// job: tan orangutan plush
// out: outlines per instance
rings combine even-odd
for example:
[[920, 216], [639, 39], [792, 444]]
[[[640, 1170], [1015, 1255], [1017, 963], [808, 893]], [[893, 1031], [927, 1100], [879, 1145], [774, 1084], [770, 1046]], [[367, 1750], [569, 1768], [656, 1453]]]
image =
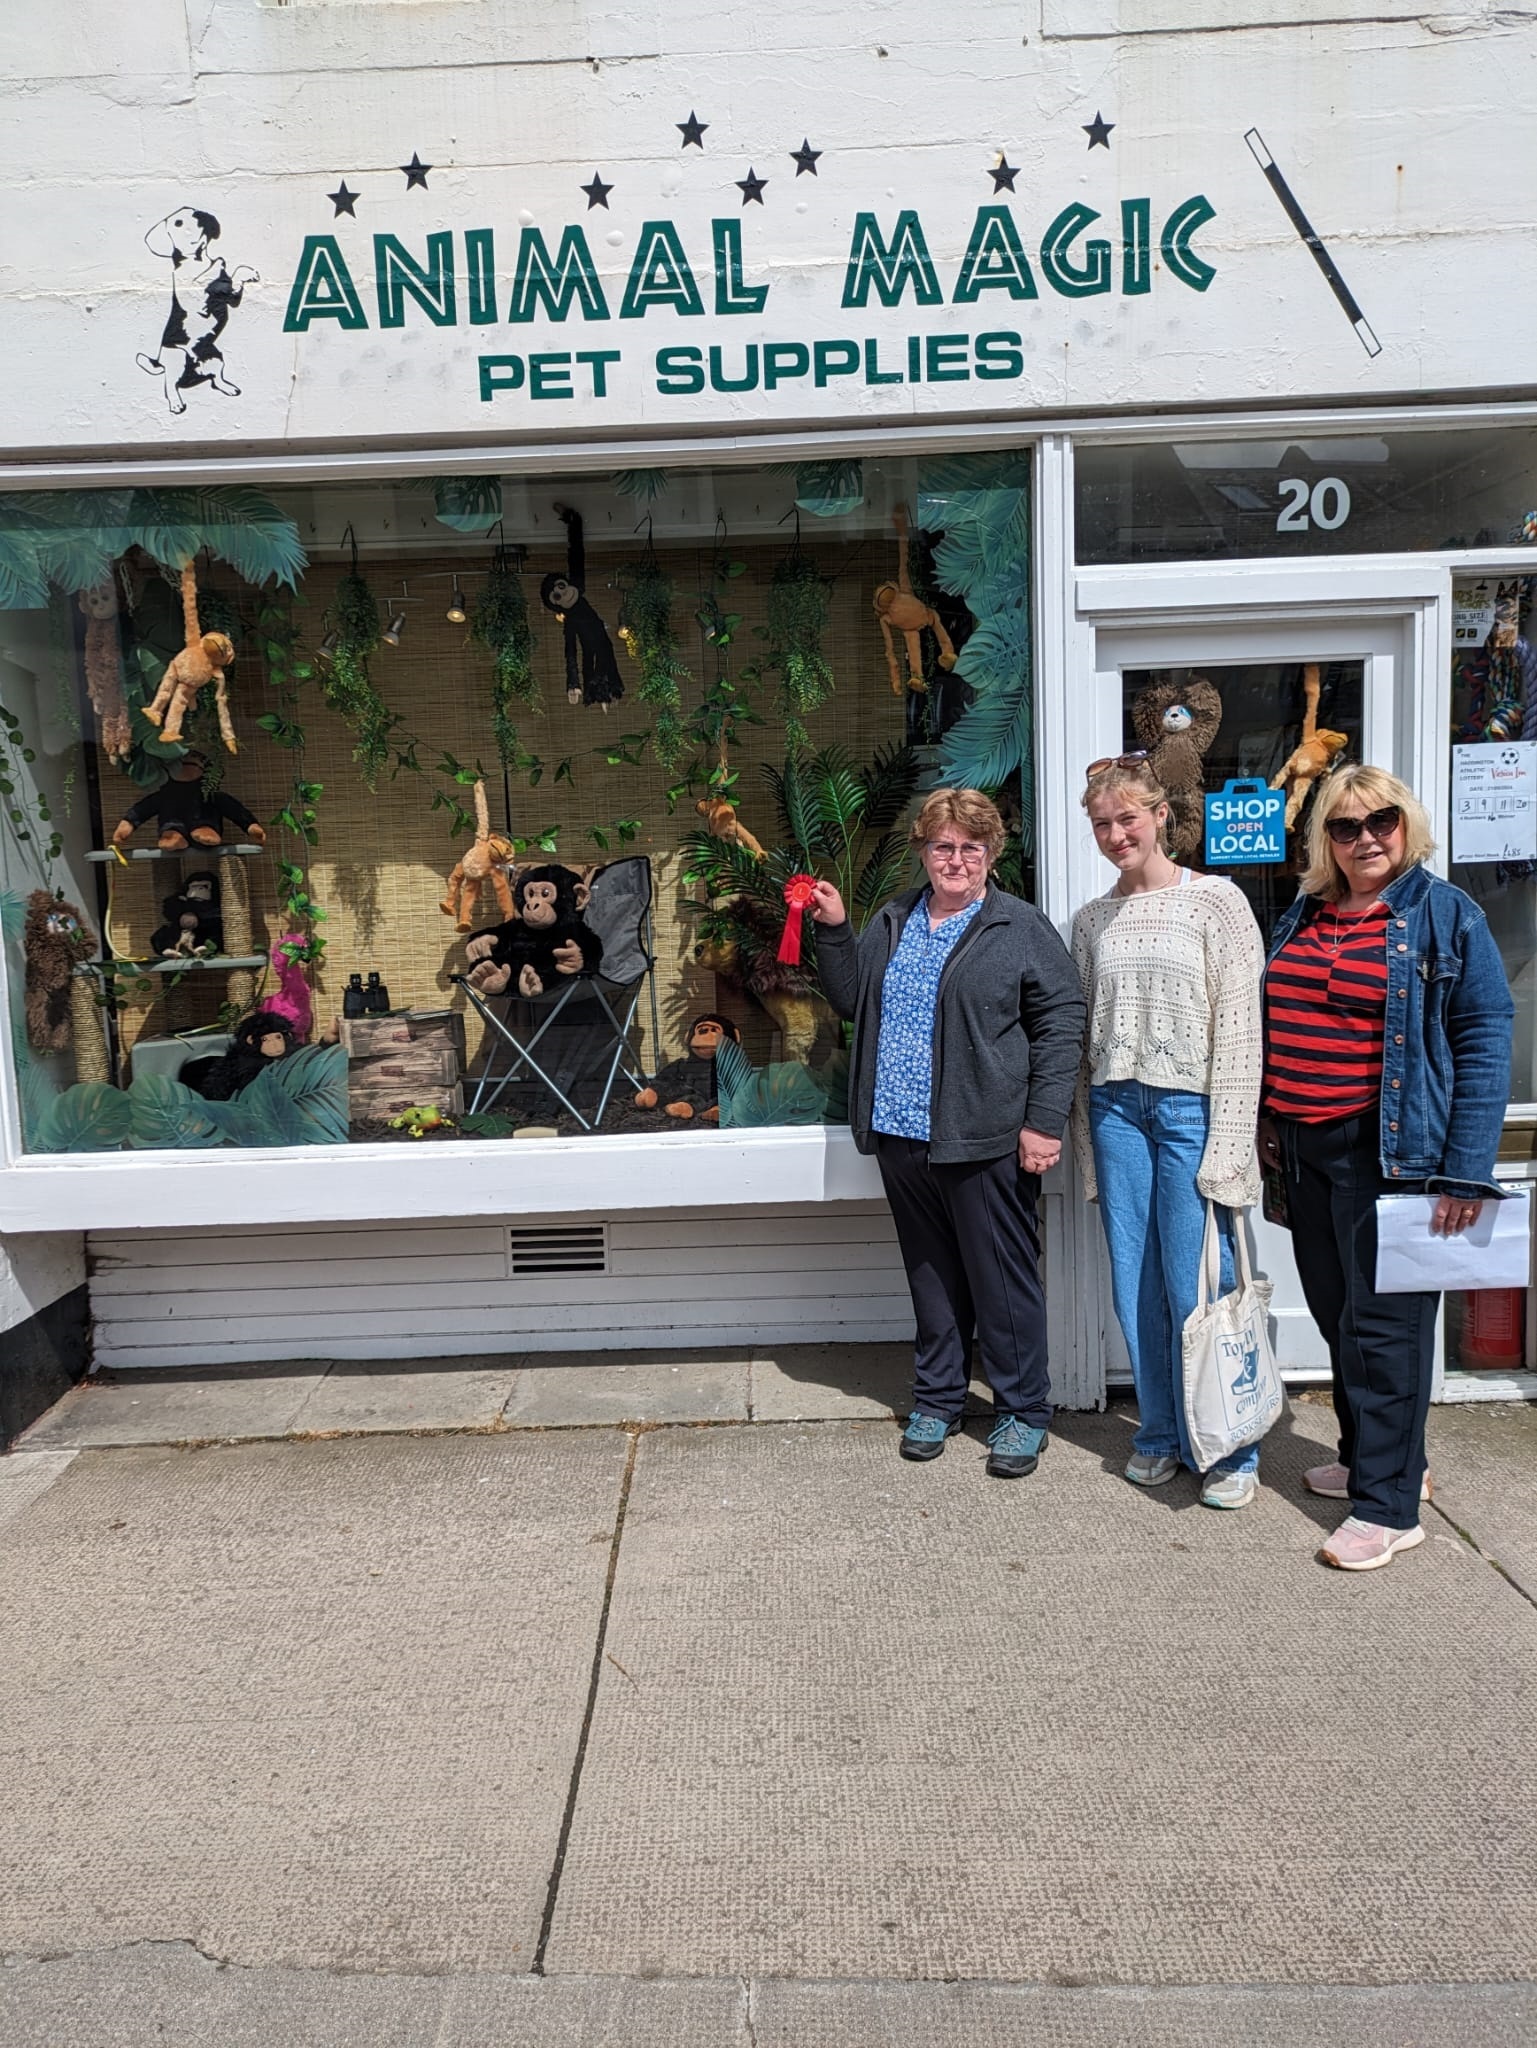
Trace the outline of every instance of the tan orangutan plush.
[[516, 915], [506, 869], [515, 856], [511, 841], [491, 831], [484, 782], [478, 778], [474, 785], [476, 832], [474, 844], [453, 869], [440, 910], [455, 919], [459, 932], [471, 931], [474, 913], [489, 887], [505, 922]]
[[126, 761], [131, 748], [130, 718], [124, 694], [118, 622], [119, 606], [115, 578], [110, 574], [79, 593], [78, 604], [86, 619], [83, 650], [85, 675], [89, 699], [97, 717], [100, 745], [114, 763]]
[[741, 823], [734, 805], [724, 797], [712, 796], [699, 799], [695, 810], [705, 821], [704, 829], [713, 836], [741, 846], [755, 859], [764, 859], [764, 849], [753, 833]]
[[[923, 666], [922, 631], [932, 629], [939, 644], [939, 665], [947, 671], [956, 667], [955, 648], [939, 615], [912, 591], [908, 558], [908, 521], [905, 507], [898, 507], [892, 518], [898, 537], [898, 583], [881, 583], [874, 592], [873, 605], [881, 629], [892, 690], [901, 698], [906, 689], [921, 693], [927, 689]], [[908, 674], [904, 683], [895, 648], [894, 631], [904, 636]]]
[[1284, 824], [1288, 832], [1295, 827], [1309, 792], [1315, 782], [1329, 771], [1337, 757], [1348, 745], [1348, 735], [1316, 726], [1321, 690], [1319, 665], [1311, 663], [1305, 666], [1303, 674], [1304, 714], [1301, 741], [1271, 781], [1271, 789], [1285, 788], [1287, 795]]
[[226, 749], [234, 755], [238, 748], [229, 713], [225, 674], [236, 653], [228, 636], [222, 633], [202, 633], [198, 619], [196, 581], [191, 561], [180, 572], [186, 641], [184, 648], [167, 666], [153, 702], [144, 708], [144, 717], [161, 729], [161, 737], [168, 742], [181, 742], [183, 721], [194, 705], [201, 689], [211, 682], [214, 686], [220, 731]]

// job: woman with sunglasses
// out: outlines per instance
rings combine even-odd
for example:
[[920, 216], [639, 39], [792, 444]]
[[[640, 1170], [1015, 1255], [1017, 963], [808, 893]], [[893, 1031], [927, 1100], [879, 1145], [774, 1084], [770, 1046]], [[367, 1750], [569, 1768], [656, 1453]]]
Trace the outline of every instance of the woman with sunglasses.
[[[1075, 1154], [1089, 1199], [1099, 1206], [1110, 1256], [1114, 1304], [1132, 1365], [1139, 1418], [1125, 1477], [1140, 1487], [1160, 1487], [1194, 1464], [1183, 1403], [1182, 1332], [1196, 1304], [1208, 1200], [1218, 1206], [1223, 1291], [1233, 1288], [1233, 1212], [1258, 1200], [1260, 1189], [1252, 1138], [1258, 1101], [1260, 933], [1245, 897], [1231, 881], [1178, 867], [1164, 846], [1171, 805], [1142, 753], [1091, 763], [1082, 800], [1100, 851], [1118, 872], [1114, 886], [1076, 912], [1071, 941], [1089, 1011], [1087, 1040], [1072, 1123]], [[1257, 1494], [1258, 1446], [1251, 1444], [1203, 1474], [1201, 1501], [1213, 1509], [1240, 1510]]]
[[1465, 1231], [1499, 1190], [1492, 1176], [1509, 1087], [1513, 1005], [1502, 961], [1481, 909], [1465, 894], [1421, 865], [1433, 849], [1428, 817], [1408, 787], [1381, 769], [1360, 764], [1341, 769], [1319, 789], [1310, 816], [1301, 893], [1277, 923], [1264, 981], [1265, 1069], [1258, 1151], [1266, 1167], [1283, 1173], [1296, 1260], [1307, 1304], [1328, 1345], [1339, 1434], [1339, 1461], [1305, 1473], [1310, 1491], [1350, 1502], [1350, 1513], [1319, 1553], [1326, 1564], [1350, 1571], [1376, 1570], [1423, 1540], [1418, 1509], [1429, 1491], [1424, 1442], [1439, 1295], [1376, 1292], [1376, 1198], [1383, 1193], [1426, 1191], [1439, 1197], [1430, 1228], [1448, 1236]]
[[1040, 1176], [1058, 1161], [1078, 1064], [1084, 1010], [1072, 965], [1057, 931], [1035, 907], [998, 889], [989, 877], [1006, 835], [997, 806], [975, 789], [938, 789], [926, 797], [911, 831], [927, 884], [888, 901], [856, 936], [837, 887], [819, 880], [812, 901], [822, 982], [835, 1011], [855, 1024], [848, 1085], [850, 1123], [858, 1150], [875, 1154], [889, 1199], [911, 1291], [917, 1326], [913, 1407], [899, 1446], [905, 1459], [931, 1461], [962, 1426], [973, 1338], [996, 1404], [986, 1469], [995, 1478], [1018, 1478], [1034, 1471], [1046, 1443], [1051, 1410], [1037, 1215]]

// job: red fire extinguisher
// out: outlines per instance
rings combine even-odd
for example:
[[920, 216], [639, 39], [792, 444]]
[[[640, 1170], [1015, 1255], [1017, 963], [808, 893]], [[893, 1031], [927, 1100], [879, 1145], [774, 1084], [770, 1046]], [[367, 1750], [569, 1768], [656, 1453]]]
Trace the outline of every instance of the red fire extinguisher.
[[1460, 1347], [1461, 1362], [1465, 1367], [1518, 1366], [1523, 1362], [1525, 1353], [1525, 1289], [1494, 1289], [1474, 1290], [1464, 1296], [1465, 1306]]

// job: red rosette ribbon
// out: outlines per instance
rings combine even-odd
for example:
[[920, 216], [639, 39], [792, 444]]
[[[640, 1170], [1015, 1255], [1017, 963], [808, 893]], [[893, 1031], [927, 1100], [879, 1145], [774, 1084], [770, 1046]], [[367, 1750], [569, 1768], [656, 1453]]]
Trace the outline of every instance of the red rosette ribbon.
[[785, 884], [783, 894], [789, 908], [777, 954], [780, 964], [798, 965], [801, 961], [803, 916], [813, 901], [815, 877], [801, 873], [792, 876]]

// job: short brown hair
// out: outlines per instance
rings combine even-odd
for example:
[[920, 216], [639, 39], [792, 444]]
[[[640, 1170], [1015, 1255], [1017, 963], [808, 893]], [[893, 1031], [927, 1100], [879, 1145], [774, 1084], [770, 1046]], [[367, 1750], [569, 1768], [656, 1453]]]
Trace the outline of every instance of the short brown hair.
[[941, 788], [930, 793], [923, 803], [911, 829], [910, 844], [919, 852], [945, 826], [953, 827], [984, 847], [990, 864], [997, 859], [1005, 844], [1006, 830], [1002, 816], [994, 802], [980, 790]]
[[1358, 797], [1367, 812], [1390, 804], [1399, 807], [1403, 815], [1404, 851], [1399, 874], [1424, 861], [1435, 850], [1429, 817], [1423, 805], [1404, 783], [1384, 769], [1368, 764], [1352, 764], [1337, 769], [1316, 792], [1308, 820], [1306, 836], [1306, 868], [1298, 883], [1303, 893], [1334, 903], [1346, 895], [1348, 887], [1326, 831], [1326, 822], [1350, 796]]

